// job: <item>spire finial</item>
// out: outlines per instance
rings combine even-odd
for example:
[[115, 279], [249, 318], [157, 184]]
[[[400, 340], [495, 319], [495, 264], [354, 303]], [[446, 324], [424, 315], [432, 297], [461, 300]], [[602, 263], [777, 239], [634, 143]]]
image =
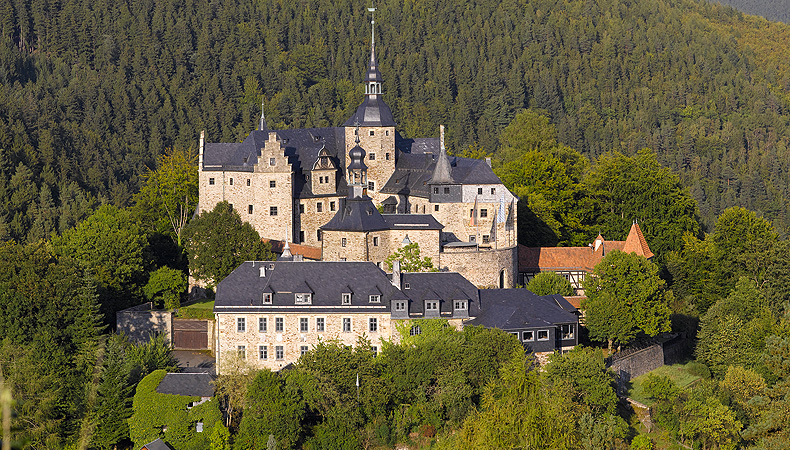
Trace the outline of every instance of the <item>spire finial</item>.
[[359, 122], [358, 117], [355, 121], [355, 143], [358, 144], [360, 143], [359, 132], [360, 125]]
[[262, 97], [261, 106], [261, 114], [259, 124], [259, 131], [264, 131], [264, 132], [268, 131], [264, 113], [264, 100]]
[[371, 63], [375, 62], [375, 20], [374, 15], [376, 10], [375, 6], [372, 1], [371, 5], [372, 6], [366, 9], [371, 13]]
[[288, 235], [288, 232], [286, 228], [286, 234], [283, 251], [281, 256], [283, 257], [281, 258], [289, 258], [293, 256], [290, 250]]

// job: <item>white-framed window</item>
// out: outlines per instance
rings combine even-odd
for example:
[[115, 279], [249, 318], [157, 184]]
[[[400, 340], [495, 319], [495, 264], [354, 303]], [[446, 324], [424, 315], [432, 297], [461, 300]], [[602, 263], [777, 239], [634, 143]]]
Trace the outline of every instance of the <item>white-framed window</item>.
[[272, 304], [272, 293], [263, 293], [263, 300], [262, 298], [263, 304]]
[[487, 209], [480, 209], [480, 217], [482, 218], [486, 218], [487, 216]]
[[243, 360], [246, 359], [246, 346], [244, 345], [238, 345], [237, 348], [237, 353], [239, 358]]
[[373, 238], [373, 246], [379, 246], [379, 238], [375, 236]]
[[373, 181], [369, 181], [368, 184], [368, 190], [371, 191], [375, 191], [375, 182]]
[[259, 345], [259, 359], [263, 360], [267, 360], [268, 358], [268, 346], [264, 345]]
[[351, 293], [342, 293], [342, 305], [351, 305], [352, 295]]
[[316, 318], [316, 331], [319, 332], [324, 332], [325, 330], [325, 318]]
[[282, 346], [276, 346], [275, 349], [275, 356], [277, 360], [283, 360], [284, 358], [284, 347]]
[[483, 188], [478, 188], [478, 195], [482, 195], [483, 193]]
[[373, 333], [378, 331], [378, 325], [377, 318], [369, 318], [369, 332]]
[[549, 340], [549, 330], [538, 330], [537, 333], [537, 340], [540, 341], [545, 341]]
[[410, 289], [410, 283], [406, 282], [408, 283], [404, 283], [404, 289]]
[[419, 325], [413, 325], [410, 330], [410, 335], [413, 336], [420, 335], [421, 333], [421, 329]]
[[209, 185], [214, 185], [215, 183], [215, 178], [211, 177], [210, 179], [209, 177]]
[[426, 301], [425, 306], [426, 311], [438, 311], [439, 302], [437, 301]]
[[300, 318], [299, 321], [299, 330], [301, 333], [305, 333], [309, 331], [309, 319], [307, 318]]
[[246, 318], [242, 317], [238, 317], [237, 320], [237, 332], [243, 333], [246, 332]]
[[517, 340], [519, 336], [519, 333], [517, 332], [510, 332], [510, 334], [514, 335], [516, 338]]
[[342, 321], [342, 331], [348, 333], [352, 331], [352, 323], [351, 318], [343, 318]]
[[496, 193], [496, 188], [492, 187], [490, 190], [491, 195], [495, 195]]
[[406, 302], [404, 301], [396, 301], [395, 304], [395, 311], [405, 311], [406, 309]]
[[522, 331], [522, 333], [521, 340], [526, 342], [529, 341], [533, 341], [534, 339], [534, 332], [532, 331]]
[[295, 304], [311, 304], [311, 301], [312, 297], [311, 293], [296, 293], [295, 296]]
[[316, 205], [316, 212], [322, 212], [323, 208], [323, 203], [321, 202], [317, 202]]
[[374, 303], [380, 303], [381, 299], [381, 296], [377, 294], [375, 295], [370, 295], [369, 298], [369, 302]]
[[341, 238], [341, 247], [346, 247], [347, 245], [347, 238]]
[[284, 331], [284, 319], [280, 317], [276, 318], [275, 319], [275, 332], [280, 332], [280, 333]]
[[270, 209], [270, 216], [277, 216], [278, 214], [278, 207], [276, 206], [271, 206]]
[[302, 356], [309, 352], [309, 346], [300, 346], [300, 356]]
[[454, 300], [454, 310], [460, 310], [462, 311], [467, 310], [467, 301], [465, 300]]
[[268, 329], [268, 323], [267, 318], [261, 316], [258, 320], [259, 328], [259, 332], [262, 333], [266, 333]]
[[483, 235], [482, 238], [482, 243], [485, 244], [489, 244], [490, 242], [490, 235]]
[[276, 188], [276, 180], [270, 180], [269, 183], [270, 188]]
[[574, 324], [562, 324], [561, 327], [562, 339], [565, 340], [569, 340], [574, 338], [575, 332], [575, 328]]

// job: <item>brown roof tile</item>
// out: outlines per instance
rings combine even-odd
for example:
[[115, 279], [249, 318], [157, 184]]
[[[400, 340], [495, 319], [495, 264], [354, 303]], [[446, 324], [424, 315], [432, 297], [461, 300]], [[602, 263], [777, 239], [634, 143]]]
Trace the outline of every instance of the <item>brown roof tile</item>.
[[649, 259], [654, 256], [648, 245], [639, 225], [634, 222], [626, 239], [623, 251], [626, 252], [636, 253]]
[[[304, 259], [320, 261], [322, 257], [322, 248], [292, 243], [289, 243], [290, 252], [294, 255], [302, 255]], [[284, 245], [284, 241], [262, 238], [263, 242], [270, 242], [272, 252], [278, 255], [283, 252]]]

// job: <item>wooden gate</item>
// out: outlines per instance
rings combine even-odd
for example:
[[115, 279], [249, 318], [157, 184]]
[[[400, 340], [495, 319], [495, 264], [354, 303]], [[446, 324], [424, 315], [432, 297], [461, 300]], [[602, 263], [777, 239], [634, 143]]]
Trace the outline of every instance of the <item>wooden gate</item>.
[[174, 319], [172, 324], [173, 334], [173, 341], [175, 349], [198, 350], [204, 350], [209, 349], [208, 342], [208, 320], [184, 319]]

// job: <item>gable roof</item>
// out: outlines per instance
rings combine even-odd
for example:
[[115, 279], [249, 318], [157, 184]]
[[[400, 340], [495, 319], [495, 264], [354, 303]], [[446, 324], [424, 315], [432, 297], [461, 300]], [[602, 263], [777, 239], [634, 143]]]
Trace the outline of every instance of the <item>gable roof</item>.
[[[424, 300], [440, 300], [440, 313], [453, 313], [453, 300], [468, 300], [468, 316], [476, 316], [480, 310], [480, 305], [477, 287], [457, 272], [422, 272], [418, 273], [404, 272], [402, 276], [401, 287], [403, 293], [410, 299], [409, 314], [424, 314]], [[404, 287], [408, 285], [408, 290]]]
[[157, 387], [156, 392], [164, 394], [191, 396], [210, 397], [214, 396], [213, 376], [207, 373], [167, 373]]
[[388, 224], [369, 197], [365, 196], [364, 197], [346, 198], [342, 198], [338, 210], [328, 223], [319, 228], [324, 230], [347, 231], [374, 231], [388, 229]]
[[467, 324], [472, 325], [482, 325], [489, 328], [498, 328], [504, 330], [509, 330], [552, 326], [563, 323], [575, 323], [579, 320], [574, 313], [565, 308], [572, 307], [569, 303], [564, 305], [554, 296], [538, 296], [527, 289], [480, 289], [480, 295], [481, 313]]
[[[307, 259], [314, 260], [320, 260], [322, 256], [322, 248], [289, 242], [290, 252], [295, 255], [300, 255]], [[284, 249], [284, 241], [265, 238], [262, 238], [262, 241], [270, 243], [272, 252], [276, 254], [281, 254]]]
[[157, 439], [144, 445], [140, 450], [172, 450], [161, 438], [157, 438]]

